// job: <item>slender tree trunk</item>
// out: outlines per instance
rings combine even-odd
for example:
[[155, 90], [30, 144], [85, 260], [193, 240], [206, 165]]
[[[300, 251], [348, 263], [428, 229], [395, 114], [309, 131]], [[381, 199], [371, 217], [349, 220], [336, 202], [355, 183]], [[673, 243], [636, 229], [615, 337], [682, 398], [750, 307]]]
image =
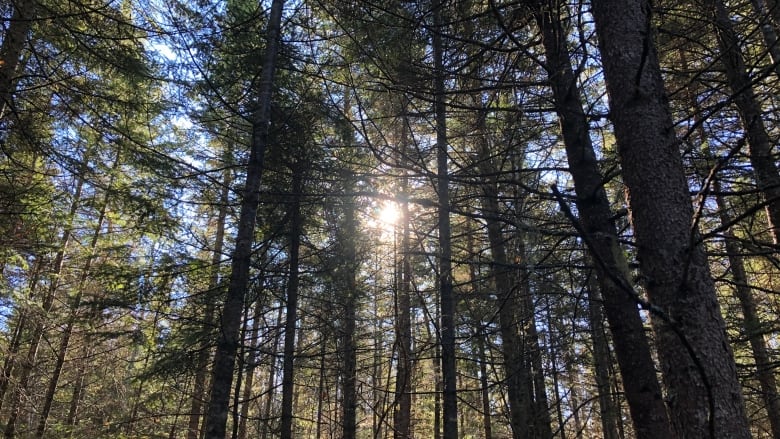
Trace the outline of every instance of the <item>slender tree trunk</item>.
[[480, 328], [479, 332], [476, 336], [477, 352], [479, 358], [480, 374], [480, 386], [483, 417], [483, 430], [486, 438], [493, 438], [492, 430], [491, 415], [492, 412], [490, 398], [487, 365], [487, 359], [485, 351], [485, 340], [486, 336], [484, 330]]
[[[79, 409], [83, 393], [86, 386], [85, 380], [86, 376], [87, 361], [83, 360], [77, 370], [72, 392], [66, 424], [69, 426], [76, 426], [79, 422]], [[90, 357], [92, 351], [91, 342], [92, 337], [88, 336], [81, 354], [79, 358], [86, 359]]]
[[[271, 349], [272, 354], [269, 357], [270, 363], [265, 402], [262, 413], [262, 420], [261, 439], [267, 439], [272, 430], [271, 422], [272, 416], [271, 410], [275, 392], [276, 374], [276, 354], [280, 340], [280, 334], [277, 330]], [[280, 304], [278, 311], [276, 322], [276, 328], [281, 328], [282, 324], [283, 308]]]
[[324, 412], [323, 408], [326, 398], [325, 396], [327, 392], [326, 383], [326, 357], [327, 337], [323, 331], [321, 338], [319, 355], [320, 355], [318, 386], [317, 390], [318, 394], [316, 426], [316, 430], [315, 439], [321, 439], [322, 437], [323, 416]]
[[17, 384], [11, 402], [10, 412], [4, 431], [5, 437], [9, 439], [15, 437], [16, 425], [22, 409], [24, 397], [27, 391], [31, 375], [35, 367], [39, 346], [60, 285], [60, 277], [63, 270], [65, 255], [71, 239], [73, 230], [73, 223], [77, 210], [81, 203], [81, 195], [84, 182], [84, 177], [78, 177], [73, 198], [56, 255], [53, 263], [49, 286], [43, 294], [41, 314], [35, 317], [36, 321], [31, 329], [30, 342], [25, 360], [18, 377]]
[[693, 213], [689, 192], [653, 40], [650, 12], [653, 8], [647, 0], [594, 0], [592, 4], [615, 131], [628, 197], [641, 271], [646, 281], [648, 296], [656, 308], [653, 323], [657, 334], [658, 348], [674, 426], [679, 436], [689, 438], [725, 437], [737, 439], [750, 436], [735, 365], [704, 250], [691, 226]]
[[589, 311], [590, 329], [593, 346], [593, 358], [599, 405], [599, 412], [602, 429], [603, 439], [620, 439], [618, 424], [620, 416], [620, 412], [612, 396], [610, 372], [609, 366], [611, 362], [610, 358], [609, 345], [605, 331], [603, 320], [602, 299], [597, 285], [592, 285], [589, 289]]
[[231, 439], [237, 439], [240, 425], [240, 418], [241, 400], [245, 371], [247, 367], [247, 355], [246, 338], [248, 330], [250, 308], [248, 304], [245, 308], [243, 323], [240, 334], [240, 339], [242, 342], [238, 355], [238, 371], [232, 395], [232, 403], [231, 424], [232, 430], [230, 436]]
[[[88, 248], [88, 255], [77, 284], [75, 296], [73, 300], [72, 309], [61, 338], [55, 361], [55, 365], [44, 398], [44, 402], [39, 415], [38, 425], [36, 431], [36, 438], [42, 438], [46, 429], [46, 425], [67, 353], [72, 332], [78, 318], [78, 313], [86, 283], [90, 276], [92, 263], [94, 259], [101, 234], [110, 196], [110, 191], [114, 183], [113, 173], [108, 184], [108, 189], [104, 195], [91, 241]], [[119, 167], [121, 153], [117, 152], [115, 160], [111, 168], [112, 173]]]
[[203, 320], [203, 329], [204, 339], [201, 340], [196, 360], [196, 370], [194, 380], [194, 386], [190, 406], [186, 439], [198, 439], [200, 430], [203, 406], [206, 397], [205, 393], [209, 358], [211, 351], [211, 340], [205, 335], [213, 333], [215, 307], [214, 298], [218, 296], [220, 288], [220, 268], [222, 263], [226, 220], [229, 204], [229, 196], [232, 183], [232, 172], [228, 168], [224, 172], [217, 217], [209, 280]]
[[704, 12], [709, 13], [713, 23], [721, 54], [720, 59], [725, 69], [727, 81], [732, 91], [733, 98], [743, 123], [750, 150], [750, 160], [756, 183], [764, 198], [770, 234], [774, 244], [780, 244], [780, 175], [772, 152], [773, 144], [767, 132], [762, 116], [761, 108], [756, 97], [744, 60], [737, 36], [725, 5], [721, 0], [704, 0]]
[[[402, 198], [400, 225], [402, 229], [401, 246], [400, 250], [401, 256], [399, 279], [397, 284], [396, 325], [396, 341], [398, 352], [398, 362], [396, 370], [395, 399], [393, 418], [394, 439], [411, 439], [411, 412], [412, 400], [411, 396], [412, 360], [411, 303], [412, 274], [410, 258], [410, 214], [408, 201], [409, 179], [404, 175], [399, 189]], [[401, 157], [405, 157], [407, 153], [409, 126], [406, 103], [403, 112], [403, 122], [401, 136]], [[401, 159], [401, 165], [405, 165], [405, 159]]]
[[[740, 250], [735, 237], [731, 231], [724, 232], [726, 251], [735, 289], [735, 293], [742, 307], [744, 331], [749, 341], [754, 359], [756, 363], [756, 373], [761, 389], [761, 396], [764, 402], [771, 428], [773, 438], [780, 439], [780, 399], [775, 378], [774, 368], [762, 330], [762, 326], [752, 292], [749, 286], [743, 259], [740, 255]], [[732, 224], [733, 220], [728, 213], [725, 201], [721, 195], [717, 195], [718, 213], [722, 225]], [[713, 181], [713, 188], [716, 193], [721, 193], [720, 183], [716, 177]]]
[[[526, 363], [529, 395], [533, 417], [534, 436], [541, 439], [549, 439], [553, 438], [552, 422], [545, 380], [546, 376], [543, 365], [542, 348], [537, 328], [534, 294], [531, 284], [531, 274], [526, 263], [520, 267], [520, 308], [522, 315], [521, 320], [523, 327], [524, 344], [526, 355], [524, 361]], [[517, 231], [515, 239], [515, 250], [521, 261], [529, 261], [532, 257], [526, 250], [526, 243], [527, 239], [525, 232]], [[521, 206], [523, 202], [516, 202], [517, 207]], [[522, 212], [517, 211], [518, 218]]]
[[550, 374], [552, 378], [554, 392], [556, 401], [555, 406], [561, 439], [566, 439], [566, 419], [563, 413], [563, 398], [560, 393], [562, 387], [559, 379], [558, 358], [558, 351], [556, 347], [555, 337], [554, 333], [556, 332], [553, 318], [552, 317], [552, 305], [550, 304], [549, 297], [545, 297], [546, 320], [548, 331], [548, 349], [551, 360], [551, 369]]
[[767, 9], [766, 1], [762, 0], [751, 0], [751, 4], [753, 8], [755, 18], [760, 29], [772, 63], [777, 79], [780, 79], [780, 45], [778, 39], [778, 29]]
[[637, 437], [643, 439], [673, 436], [650, 348], [630, 285], [628, 265], [621, 248], [606, 192], [603, 186], [604, 178], [600, 171], [589, 133], [589, 125], [567, 47], [568, 43], [566, 32], [560, 20], [560, 2], [554, 1], [537, 3], [534, 14], [541, 32], [547, 60], [546, 65], [567, 153], [567, 158], [577, 197], [576, 203], [589, 248], [596, 263], [597, 277], [604, 299], [604, 305], [614, 344]]
[[[733, 219], [729, 213], [729, 207], [724, 197], [720, 179], [715, 175], [711, 181], [721, 225], [725, 227], [724, 240], [730, 270], [735, 290], [735, 294], [740, 303], [742, 309], [744, 330], [749, 341], [756, 365], [756, 373], [761, 389], [761, 394], [767, 412], [772, 434], [775, 439], [780, 439], [780, 401], [773, 369], [767, 345], [762, 332], [762, 326], [750, 286], [744, 263], [737, 240], [728, 225], [733, 224]], [[698, 129], [699, 141], [703, 146], [703, 152], [710, 163], [714, 166], [715, 157], [709, 146], [708, 137], [703, 124], [698, 123]], [[697, 102], [696, 95], [692, 92], [687, 95], [690, 106], [696, 110], [696, 114], [703, 113]], [[683, 66], [687, 66], [687, 60], [683, 57], [682, 62]]]
[[266, 33], [266, 47], [262, 65], [260, 87], [257, 108], [253, 115], [251, 147], [245, 186], [242, 195], [235, 247], [231, 262], [231, 272], [226, 299], [222, 311], [214, 361], [209, 405], [205, 421], [206, 439], [224, 439], [225, 435], [230, 396], [239, 342], [239, 332], [244, 300], [248, 283], [254, 237], [265, 151], [268, 141], [270, 121], [270, 104], [273, 87], [277, 56], [280, 44], [281, 22], [284, 0], [273, 0]]
[[252, 327], [250, 335], [250, 352], [248, 356], [246, 369], [246, 376], [244, 390], [242, 397], [241, 413], [239, 422], [239, 426], [237, 434], [238, 439], [246, 439], [247, 435], [247, 423], [249, 412], [249, 408], [252, 389], [254, 382], [254, 377], [255, 369], [258, 363], [258, 355], [256, 352], [258, 342], [261, 316], [263, 311], [262, 302], [258, 299], [255, 305]]
[[[2, 408], [11, 380], [13, 373], [18, 361], [17, 357], [22, 344], [23, 336], [28, 329], [27, 326], [29, 323], [28, 310], [20, 309], [9, 345], [4, 359], [2, 372], [0, 375], [0, 408]], [[43, 258], [37, 258], [33, 264], [28, 285], [29, 291], [35, 291], [44, 265]]]
[[[525, 386], [530, 379], [530, 373], [527, 366], [528, 363], [522, 354], [524, 350], [519, 336], [520, 326], [516, 318], [520, 314], [518, 305], [516, 281], [510, 279], [510, 265], [507, 258], [505, 244], [506, 240], [502, 231], [502, 226], [496, 218], [500, 215], [498, 201], [498, 190], [496, 177], [486, 177], [487, 182], [482, 185], [482, 203], [487, 225], [488, 240], [490, 247], [492, 276], [494, 281], [497, 295], [496, 303], [504, 364], [505, 382], [507, 390], [507, 398], [511, 428], [514, 439], [534, 437], [531, 418], [533, 401], [529, 386]], [[485, 142], [481, 142], [480, 173], [486, 176], [494, 176], [499, 175], [492, 162]]]
[[451, 243], [451, 230], [449, 214], [450, 201], [449, 192], [448, 150], [445, 95], [444, 44], [442, 35], [444, 28], [442, 16], [444, 5], [443, 1], [435, 0], [433, 8], [432, 42], [434, 61], [434, 106], [436, 125], [437, 170], [439, 253], [439, 287], [441, 314], [440, 332], [442, 361], [443, 395], [443, 439], [458, 439], [458, 429], [457, 384], [455, 325], [455, 301], [452, 278]]
[[34, 20], [37, 6], [37, 0], [18, 0], [13, 2], [14, 10], [7, 32], [3, 35], [3, 42], [0, 48], [0, 120], [4, 119], [9, 109], [13, 111], [13, 98], [15, 87], [14, 82], [19, 64], [22, 51], [24, 48]]
[[282, 378], [281, 439], [292, 439], [294, 415], [293, 411], [295, 391], [294, 380], [294, 365], [299, 286], [299, 254], [301, 238], [303, 231], [303, 221], [301, 217], [301, 197], [303, 189], [303, 173], [304, 169], [302, 163], [296, 163], [293, 167], [291, 203], [289, 207], [290, 217], [290, 228], [288, 237], [289, 245], [289, 275], [287, 285], [283, 359]]
[[[358, 265], [357, 249], [355, 240], [357, 236], [357, 225], [355, 215], [356, 206], [353, 199], [347, 199], [342, 208], [343, 221], [338, 238], [340, 242], [340, 256], [343, 261], [338, 270], [343, 297], [343, 320], [341, 338], [341, 347], [342, 401], [342, 439], [355, 439], [356, 435], [357, 384], [356, 369], [357, 352], [355, 342], [356, 332], [357, 302], [358, 294], [356, 280]], [[352, 192], [354, 176], [350, 175], [347, 179], [347, 192]]]

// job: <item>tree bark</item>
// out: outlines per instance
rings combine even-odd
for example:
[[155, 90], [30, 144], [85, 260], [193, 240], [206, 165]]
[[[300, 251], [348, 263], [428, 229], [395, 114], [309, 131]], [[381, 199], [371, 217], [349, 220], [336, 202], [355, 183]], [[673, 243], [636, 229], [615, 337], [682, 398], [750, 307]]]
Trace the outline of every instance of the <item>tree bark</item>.
[[689, 192], [653, 40], [650, 16], [651, 6], [647, 0], [594, 0], [592, 5], [611, 110], [631, 215], [640, 264], [649, 297], [655, 307], [653, 322], [674, 428], [680, 437], [713, 438], [717, 437], [746, 438], [750, 436], [735, 365], [703, 247], [691, 226], [693, 213]]
[[224, 439], [228, 414], [228, 408], [239, 341], [239, 332], [245, 296], [249, 278], [249, 274], [260, 193], [259, 193], [270, 124], [270, 104], [273, 87], [277, 56], [280, 44], [281, 22], [284, 0], [273, 0], [266, 33], [267, 41], [262, 67], [258, 106], [253, 115], [251, 148], [245, 185], [242, 195], [240, 212], [236, 235], [236, 242], [231, 262], [231, 274], [226, 297], [222, 311], [214, 361], [209, 405], [205, 421], [206, 439]]
[[558, 10], [560, 3], [554, 1], [536, 3], [534, 15], [542, 34], [542, 41], [545, 49], [547, 70], [567, 154], [567, 160], [574, 183], [577, 207], [585, 236], [596, 264], [597, 279], [604, 299], [604, 307], [611, 332], [633, 423], [638, 438], [673, 437], [670, 421], [668, 417], [650, 348], [631, 288], [627, 261], [620, 246], [609, 202], [603, 185], [605, 180], [600, 170], [589, 132], [589, 125], [567, 47], [568, 41]]

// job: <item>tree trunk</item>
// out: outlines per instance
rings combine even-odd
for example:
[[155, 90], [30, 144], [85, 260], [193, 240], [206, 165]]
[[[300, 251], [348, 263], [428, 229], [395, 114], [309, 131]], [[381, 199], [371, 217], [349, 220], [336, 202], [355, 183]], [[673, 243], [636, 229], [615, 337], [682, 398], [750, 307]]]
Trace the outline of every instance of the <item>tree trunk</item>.
[[650, 13], [652, 7], [647, 0], [594, 0], [592, 5], [615, 131], [642, 273], [649, 297], [655, 308], [653, 322], [657, 335], [658, 349], [674, 427], [680, 437], [699, 438], [714, 437], [745, 438], [750, 436], [734, 360], [728, 341], [704, 250], [691, 226], [693, 213], [689, 192], [653, 40]]
[[[356, 333], [357, 302], [358, 294], [356, 282], [358, 267], [358, 260], [356, 239], [357, 235], [357, 223], [355, 215], [356, 206], [349, 194], [342, 207], [341, 212], [343, 221], [339, 228], [338, 236], [341, 262], [337, 270], [339, 283], [343, 301], [342, 328], [340, 336], [340, 346], [342, 398], [342, 439], [356, 439], [357, 384], [356, 370], [357, 354], [355, 341]], [[354, 178], [351, 172], [347, 172], [346, 183], [346, 192], [353, 192]]]
[[64, 265], [65, 255], [71, 239], [73, 230], [73, 222], [81, 202], [81, 197], [84, 181], [83, 176], [78, 178], [70, 208], [53, 264], [49, 286], [43, 294], [41, 313], [34, 317], [35, 321], [31, 329], [30, 340], [27, 354], [17, 380], [17, 384], [12, 396], [11, 405], [4, 433], [6, 438], [10, 439], [15, 436], [16, 424], [21, 411], [31, 375], [35, 367], [39, 348], [60, 284], [60, 278]]
[[760, 28], [767, 50], [771, 60], [776, 77], [780, 80], [780, 45], [778, 41], [778, 30], [770, 15], [764, 0], [751, 0], [751, 4], [753, 8], [754, 15]]
[[[498, 319], [502, 350], [509, 417], [512, 433], [515, 439], [534, 437], [531, 418], [533, 400], [529, 387], [525, 385], [530, 379], [530, 372], [523, 354], [523, 344], [519, 338], [520, 325], [516, 318], [520, 315], [517, 293], [517, 280], [511, 279], [505, 244], [506, 240], [503, 233], [501, 224], [498, 220], [499, 214], [497, 177], [499, 173], [492, 161], [486, 142], [478, 139], [480, 151], [479, 169], [486, 181], [482, 186], [482, 208], [485, 218], [491, 258], [491, 273], [495, 286], [497, 298], [495, 303]], [[484, 131], [484, 120], [481, 116], [477, 128], [480, 132]]]
[[750, 160], [758, 190], [763, 194], [771, 239], [775, 245], [780, 244], [780, 175], [772, 152], [773, 144], [768, 135], [762, 116], [761, 108], [757, 100], [750, 77], [746, 68], [741, 48], [726, 7], [721, 0], [705, 0], [704, 12], [710, 13], [721, 53], [720, 59], [725, 69], [727, 81], [732, 91], [733, 98], [743, 123], [750, 150]]
[[[773, 438], [780, 439], [780, 402], [774, 372], [774, 368], [762, 330], [762, 326], [752, 292], [748, 283], [748, 279], [738, 245], [735, 236], [728, 229], [724, 234], [726, 251], [733, 280], [736, 295], [742, 307], [744, 332], [749, 341], [754, 359], [756, 363], [756, 373], [761, 389], [761, 396], [764, 402], [771, 428]], [[716, 199], [720, 221], [723, 226], [734, 223], [728, 212], [725, 201], [721, 195], [717, 195]], [[713, 181], [713, 190], [717, 193], [721, 192], [719, 181], [716, 177]]]
[[[71, 306], [71, 312], [63, 332], [57, 352], [54, 369], [52, 372], [39, 416], [35, 437], [41, 439], [44, 435], [47, 421], [57, 388], [59, 380], [66, 357], [72, 332], [78, 318], [79, 309], [87, 281], [91, 275], [91, 267], [94, 259], [101, 234], [113, 183], [113, 175], [104, 196], [91, 241], [87, 249], [89, 253], [76, 287], [76, 293]], [[119, 154], [111, 170], [114, 171], [119, 165]]]
[[258, 298], [255, 308], [250, 336], [250, 352], [246, 361], [246, 376], [242, 400], [241, 411], [237, 435], [237, 439], [246, 439], [247, 435], [247, 424], [252, 387], [254, 383], [254, 377], [255, 369], [258, 363], [258, 355], [256, 351], [259, 336], [260, 322], [262, 311], [262, 302]]
[[[398, 363], [396, 368], [395, 399], [393, 418], [394, 439], [411, 439], [411, 411], [412, 401], [411, 397], [412, 359], [411, 302], [412, 274], [410, 256], [410, 215], [408, 199], [409, 181], [408, 177], [403, 175], [399, 191], [402, 198], [400, 219], [402, 231], [400, 254], [401, 252], [400, 277], [397, 284], [396, 325], [396, 341], [398, 352]], [[405, 166], [408, 142], [409, 125], [406, 104], [403, 110], [403, 120], [401, 136], [401, 166]]]
[[[262, 413], [262, 418], [261, 439], [267, 439], [272, 430], [271, 419], [271, 410], [275, 392], [276, 384], [276, 354], [280, 340], [280, 334], [277, 329], [271, 348], [272, 353], [269, 357], [269, 369], [266, 396]], [[278, 311], [275, 328], [281, 328], [283, 313], [283, 308], [280, 304]]]
[[492, 431], [491, 414], [492, 412], [489, 391], [490, 388], [488, 378], [486, 350], [485, 344], [486, 335], [484, 330], [480, 328], [479, 332], [476, 336], [476, 342], [477, 352], [480, 369], [480, 386], [483, 417], [483, 430], [486, 438], [493, 438]]
[[455, 351], [455, 302], [452, 277], [451, 244], [451, 230], [449, 214], [450, 201], [449, 193], [448, 148], [445, 95], [444, 46], [442, 35], [444, 27], [442, 17], [444, 5], [443, 0], [435, 0], [433, 7], [433, 19], [432, 40], [434, 63], [434, 75], [433, 79], [434, 93], [434, 108], [436, 124], [438, 211], [439, 251], [439, 287], [441, 315], [440, 325], [441, 353], [443, 388], [443, 439], [458, 439], [457, 378]]
[[215, 306], [214, 302], [220, 288], [220, 268], [222, 264], [226, 219], [228, 211], [229, 197], [232, 181], [232, 172], [229, 168], [224, 173], [219, 203], [219, 208], [216, 223], [216, 228], [211, 260], [211, 270], [209, 281], [202, 328], [205, 339], [201, 340], [196, 360], [196, 368], [193, 392], [190, 407], [186, 439], [199, 439], [200, 425], [202, 415], [203, 405], [207, 395], [205, 395], [208, 365], [211, 348], [211, 343], [207, 335], [213, 334]]
[[294, 401], [294, 365], [299, 286], [299, 254], [301, 238], [303, 231], [303, 221], [301, 217], [301, 199], [303, 188], [303, 176], [304, 168], [301, 163], [295, 163], [292, 170], [292, 192], [289, 197], [290, 227], [288, 238], [289, 244], [289, 275], [287, 283], [286, 304], [282, 377], [281, 433], [280, 431], [280, 439], [293, 439]]
[[599, 405], [599, 412], [602, 429], [603, 439], [620, 439], [620, 434], [618, 426], [620, 415], [620, 411], [612, 395], [611, 386], [610, 370], [609, 366], [611, 362], [608, 342], [603, 322], [602, 299], [597, 285], [592, 285], [588, 290], [590, 331], [593, 347], [593, 358]]
[[[543, 365], [542, 348], [536, 322], [536, 313], [533, 289], [531, 287], [531, 273], [526, 263], [519, 268], [520, 274], [521, 317], [520, 321], [523, 327], [523, 333], [524, 339], [522, 343], [525, 348], [525, 357], [523, 361], [526, 363], [529, 399], [532, 403], [531, 407], [533, 417], [534, 437], [541, 439], [553, 439], [552, 423], [545, 379], [545, 373]], [[532, 256], [527, 253], [526, 248], [527, 237], [525, 233], [518, 230], [515, 239], [515, 249], [516, 255], [522, 261], [530, 261]], [[517, 201], [516, 206], [521, 206], [523, 202]], [[516, 213], [519, 218], [521, 214], [519, 210]]]
[[534, 14], [541, 32], [546, 55], [546, 65], [552, 90], [577, 198], [576, 203], [586, 241], [596, 263], [597, 278], [604, 300], [604, 306], [625, 388], [626, 397], [637, 437], [643, 439], [673, 436], [650, 348], [632, 291], [627, 261], [620, 246], [608, 198], [603, 186], [605, 180], [600, 170], [589, 132], [589, 125], [567, 47], [567, 36], [560, 20], [559, 3], [554, 0], [549, 3], [537, 3]]
[[258, 106], [253, 115], [251, 147], [245, 186], [242, 194], [239, 221], [237, 227], [235, 248], [231, 259], [231, 272], [226, 299], [222, 311], [214, 361], [209, 405], [205, 421], [206, 439], [224, 439], [228, 414], [228, 408], [239, 341], [239, 332], [245, 295], [248, 283], [254, 237], [265, 151], [268, 141], [270, 121], [270, 104], [273, 87], [277, 55], [279, 50], [282, 12], [284, 0], [273, 0], [266, 33], [267, 41], [262, 67]]

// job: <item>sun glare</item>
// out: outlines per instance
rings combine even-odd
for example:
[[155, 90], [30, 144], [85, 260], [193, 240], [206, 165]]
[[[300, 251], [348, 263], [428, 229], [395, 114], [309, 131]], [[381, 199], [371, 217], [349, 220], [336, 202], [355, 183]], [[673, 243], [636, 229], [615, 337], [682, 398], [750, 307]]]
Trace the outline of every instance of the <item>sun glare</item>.
[[380, 209], [379, 216], [379, 221], [383, 224], [387, 226], [393, 226], [397, 223], [400, 218], [401, 214], [398, 204], [392, 201], [384, 201]]

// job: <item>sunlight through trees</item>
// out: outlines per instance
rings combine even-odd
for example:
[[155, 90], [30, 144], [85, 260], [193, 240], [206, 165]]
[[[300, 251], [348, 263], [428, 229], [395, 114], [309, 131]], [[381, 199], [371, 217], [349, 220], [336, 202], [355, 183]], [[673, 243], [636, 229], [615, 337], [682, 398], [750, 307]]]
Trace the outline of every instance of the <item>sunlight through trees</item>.
[[5, 438], [327, 439], [780, 438], [779, 352], [780, 94], [780, 5], [776, 1], [556, 0], [295, 1], [271, 0], [0, 0], [0, 428]]

